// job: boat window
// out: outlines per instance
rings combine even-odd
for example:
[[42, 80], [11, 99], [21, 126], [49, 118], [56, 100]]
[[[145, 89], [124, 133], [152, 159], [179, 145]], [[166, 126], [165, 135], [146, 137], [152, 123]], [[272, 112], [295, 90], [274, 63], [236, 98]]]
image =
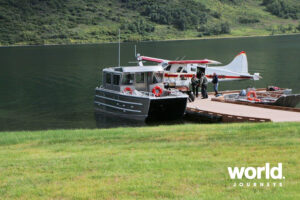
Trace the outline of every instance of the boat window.
[[113, 84], [115, 85], [119, 85], [120, 79], [120, 75], [113, 75]]
[[196, 72], [196, 68], [195, 67], [191, 67], [191, 71], [194, 72]]
[[183, 68], [181, 65], [177, 70], [177, 73], [180, 73]]
[[111, 74], [110, 73], [106, 73], [106, 82], [107, 84], [111, 84]]
[[114, 69], [116, 71], [123, 72], [123, 68], [122, 67], [119, 67]]
[[159, 83], [163, 82], [163, 73], [161, 72], [157, 72], [153, 74], [153, 83]]
[[170, 71], [171, 67], [171, 65], [168, 65], [165, 69], [165, 71]]
[[122, 84], [125, 85], [132, 85], [134, 81], [134, 74], [124, 74]]
[[144, 83], [144, 73], [137, 73], [135, 74], [136, 76], [136, 83]]

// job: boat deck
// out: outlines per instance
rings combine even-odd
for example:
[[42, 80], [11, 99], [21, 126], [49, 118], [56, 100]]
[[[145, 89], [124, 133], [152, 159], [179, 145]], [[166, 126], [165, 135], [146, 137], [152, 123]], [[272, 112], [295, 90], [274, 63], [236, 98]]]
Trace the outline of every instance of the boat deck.
[[300, 114], [299, 109], [292, 110], [289, 108], [286, 110], [279, 109], [275, 109], [268, 107], [257, 107], [253, 106], [236, 104], [219, 101], [212, 101], [213, 96], [214, 95], [210, 94], [208, 99], [201, 99], [200, 97], [196, 98], [194, 102], [189, 102], [187, 106], [187, 113], [195, 117], [199, 116], [209, 119], [207, 118], [214, 119], [210, 121], [235, 122], [266, 122], [270, 121], [277, 122], [300, 122]]

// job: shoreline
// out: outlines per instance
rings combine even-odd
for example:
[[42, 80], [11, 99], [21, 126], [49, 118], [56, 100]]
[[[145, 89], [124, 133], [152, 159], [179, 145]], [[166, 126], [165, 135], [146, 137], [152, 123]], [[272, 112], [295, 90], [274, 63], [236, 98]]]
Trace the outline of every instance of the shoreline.
[[[237, 39], [244, 38], [263, 37], [272, 37], [287, 36], [291, 36], [300, 35], [300, 33], [287, 33], [285, 34], [265, 35], [261, 35], [241, 36], [220, 36], [204, 37], [200, 37], [192, 38], [194, 37], [189, 38], [173, 39], [157, 40], [153, 40], [133, 41], [123, 41], [120, 43], [129, 43], [134, 42], [138, 43], [155, 42], [166, 42], [179, 41], [198, 40], [204, 40], [223, 39]], [[42, 44], [32, 45], [28, 44], [20, 45], [0, 45], [0, 48], [21, 47], [29, 47], [48, 46], [56, 46], [83, 45], [90, 45], [109, 44], [116, 44], [119, 42], [98, 42], [92, 43], [86, 42], [88, 43], [84, 43], [56, 44]]]

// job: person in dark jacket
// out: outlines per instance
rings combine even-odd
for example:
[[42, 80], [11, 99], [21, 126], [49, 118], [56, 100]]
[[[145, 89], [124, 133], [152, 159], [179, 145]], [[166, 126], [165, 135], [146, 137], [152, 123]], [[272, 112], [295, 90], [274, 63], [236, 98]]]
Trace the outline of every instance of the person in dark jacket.
[[201, 76], [202, 82], [201, 87], [202, 99], [204, 99], [208, 98], [207, 89], [208, 81], [204, 73], [203, 72]]
[[194, 74], [191, 80], [192, 89], [193, 93], [197, 98], [198, 96], [199, 84], [199, 80], [198, 79]]
[[213, 73], [213, 77], [212, 81], [214, 90], [215, 91], [215, 95], [218, 95], [218, 86], [219, 82], [218, 77], [216, 73]]

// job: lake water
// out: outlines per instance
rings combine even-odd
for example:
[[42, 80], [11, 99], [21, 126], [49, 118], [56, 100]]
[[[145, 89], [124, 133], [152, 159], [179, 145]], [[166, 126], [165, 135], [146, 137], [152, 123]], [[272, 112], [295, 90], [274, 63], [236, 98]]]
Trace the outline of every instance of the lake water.
[[[6, 47], [0, 48], [0, 130], [22, 130], [86, 128], [114, 127], [120, 125], [134, 125], [134, 122], [122, 121], [101, 116], [95, 117], [93, 108], [94, 88], [100, 84], [102, 68], [117, 65], [117, 44], [96, 44], [94, 45], [73, 45], [18, 47]], [[229, 89], [242, 89], [248, 86], [263, 87], [270, 85], [292, 88], [295, 93], [300, 93], [300, 35], [289, 36], [225, 39], [178, 41], [131, 43], [121, 43], [121, 65], [134, 65], [127, 62], [134, 61], [134, 47], [136, 43], [138, 51], [143, 55], [168, 59], [175, 59], [186, 55], [185, 59], [202, 59], [206, 58], [216, 60], [226, 64], [230, 62], [236, 54], [243, 50], [247, 53], [250, 73], [259, 72], [264, 78], [259, 81], [245, 81], [221, 83], [220, 90]]]

